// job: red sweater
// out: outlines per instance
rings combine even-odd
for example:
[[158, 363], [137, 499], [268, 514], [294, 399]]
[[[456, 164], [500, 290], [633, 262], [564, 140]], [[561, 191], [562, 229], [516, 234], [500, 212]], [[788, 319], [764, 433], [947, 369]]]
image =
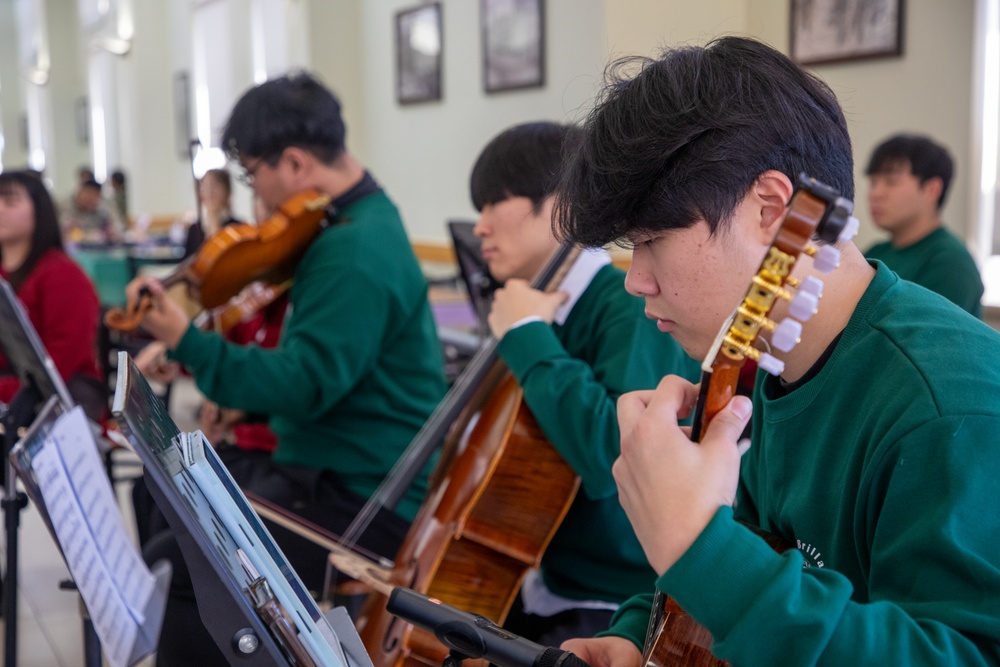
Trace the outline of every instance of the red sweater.
[[[40, 338], [64, 381], [79, 373], [101, 379], [97, 358], [96, 342], [100, 312], [100, 305], [94, 286], [84, 272], [61, 250], [51, 249], [41, 257], [33, 270], [16, 292]], [[0, 401], [9, 402], [19, 387], [18, 378], [7, 375], [11, 372], [5, 359], [0, 354]], [[0, 267], [0, 277], [8, 280], [8, 274]]]

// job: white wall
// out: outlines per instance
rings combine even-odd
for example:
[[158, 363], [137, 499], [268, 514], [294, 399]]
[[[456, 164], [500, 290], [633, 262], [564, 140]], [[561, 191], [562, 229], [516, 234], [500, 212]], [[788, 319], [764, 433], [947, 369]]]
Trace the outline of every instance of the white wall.
[[446, 218], [475, 216], [468, 194], [468, 177], [477, 154], [496, 133], [515, 123], [537, 120], [576, 121], [588, 110], [603, 66], [603, 6], [600, 0], [550, 0], [547, 4], [546, 29], [546, 84], [543, 88], [488, 94], [483, 92], [478, 2], [467, 0], [443, 1], [443, 99], [439, 102], [399, 106], [395, 98], [394, 12], [414, 5], [413, 1], [372, 0], [362, 3], [362, 27], [364, 39], [359, 59], [364, 83], [363, 159], [400, 207], [412, 238], [424, 240], [444, 240]]

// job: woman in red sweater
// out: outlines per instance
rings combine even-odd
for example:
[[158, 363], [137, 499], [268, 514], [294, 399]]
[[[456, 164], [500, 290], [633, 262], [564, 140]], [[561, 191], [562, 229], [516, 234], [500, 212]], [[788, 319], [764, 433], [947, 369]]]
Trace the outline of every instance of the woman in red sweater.
[[[96, 344], [100, 307], [95, 289], [89, 278], [63, 251], [58, 220], [51, 196], [38, 176], [28, 171], [7, 171], [0, 173], [0, 276], [12, 286], [71, 393], [92, 416], [89, 401], [106, 393], [97, 361]], [[20, 387], [5, 358], [0, 355], [0, 401], [8, 403]]]

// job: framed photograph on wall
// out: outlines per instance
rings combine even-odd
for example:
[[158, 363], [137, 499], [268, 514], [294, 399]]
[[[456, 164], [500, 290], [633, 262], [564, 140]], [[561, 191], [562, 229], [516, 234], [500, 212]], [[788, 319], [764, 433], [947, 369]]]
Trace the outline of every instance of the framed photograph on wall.
[[843, 62], [889, 56], [901, 56], [903, 48], [904, 0], [791, 0], [790, 41], [790, 56], [800, 64], [809, 65]]
[[442, 99], [442, 9], [439, 1], [399, 11], [395, 14], [397, 61], [397, 100], [401, 105]]
[[543, 86], [545, 77], [545, 41], [544, 0], [481, 0], [481, 11], [484, 89], [488, 93]]

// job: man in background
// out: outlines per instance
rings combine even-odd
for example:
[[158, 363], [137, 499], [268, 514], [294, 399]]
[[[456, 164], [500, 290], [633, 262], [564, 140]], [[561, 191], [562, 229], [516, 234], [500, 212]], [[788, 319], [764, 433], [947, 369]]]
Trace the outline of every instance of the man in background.
[[953, 175], [953, 160], [946, 149], [925, 136], [898, 134], [881, 143], [873, 152], [866, 170], [870, 182], [869, 203], [874, 224], [890, 234], [890, 240], [876, 244], [864, 253], [868, 258], [882, 261], [902, 278], [916, 283], [942, 295], [977, 317], [981, 317], [981, 299], [984, 289], [977, 266], [961, 240], [943, 226], [940, 213]]
[[62, 227], [64, 239], [71, 241], [101, 242], [105, 243], [119, 240], [124, 230], [124, 224], [117, 214], [103, 198], [101, 184], [92, 179], [83, 182], [75, 192], [60, 207], [60, 226]]

